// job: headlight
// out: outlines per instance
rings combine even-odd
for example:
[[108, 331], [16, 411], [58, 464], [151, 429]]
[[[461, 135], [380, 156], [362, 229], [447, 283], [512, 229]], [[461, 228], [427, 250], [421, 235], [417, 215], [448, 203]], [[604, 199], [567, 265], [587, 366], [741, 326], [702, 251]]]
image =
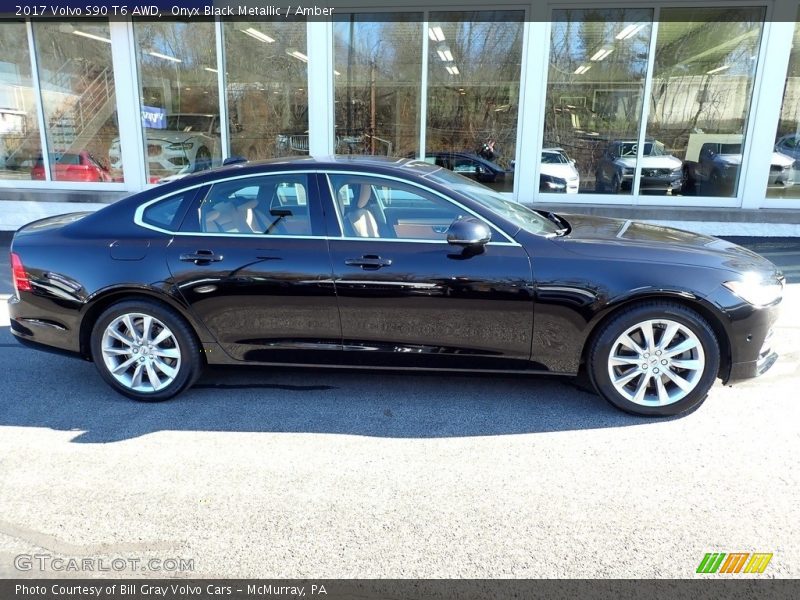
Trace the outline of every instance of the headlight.
[[683, 173], [683, 169], [682, 167], [678, 167], [674, 169], [671, 171], [672, 175], [682, 175]]
[[764, 281], [759, 276], [754, 273], [746, 273], [741, 280], [734, 280], [723, 283], [723, 285], [739, 297], [756, 307], [763, 307], [774, 303], [782, 297], [783, 287], [783, 282], [778, 280], [772, 280]]
[[166, 147], [170, 150], [190, 150], [193, 146], [193, 142], [178, 142], [176, 143], [171, 143]]
[[566, 180], [556, 177], [548, 175], [541, 175], [540, 179], [547, 191], [564, 191], [566, 188]]

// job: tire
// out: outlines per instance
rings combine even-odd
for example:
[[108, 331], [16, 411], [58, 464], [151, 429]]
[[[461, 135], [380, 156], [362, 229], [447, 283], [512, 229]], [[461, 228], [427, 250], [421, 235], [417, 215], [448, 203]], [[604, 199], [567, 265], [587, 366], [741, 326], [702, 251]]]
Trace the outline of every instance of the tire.
[[[705, 399], [718, 374], [720, 362], [719, 346], [713, 330], [706, 320], [690, 308], [670, 302], [647, 302], [624, 309], [614, 316], [593, 336], [588, 354], [587, 367], [592, 383], [599, 394], [616, 407], [626, 412], [639, 415], [666, 417], [688, 412], [700, 406]], [[652, 343], [648, 344], [645, 334], [649, 328]]]
[[[191, 328], [175, 310], [144, 298], [116, 303], [103, 312], [94, 324], [91, 336], [91, 352], [94, 363], [104, 380], [119, 393], [135, 400], [144, 401], [162, 401], [173, 397], [192, 385], [201, 374], [203, 365], [200, 346]], [[145, 323], [149, 319], [149, 344], [143, 344]], [[136, 331], [135, 336], [131, 334], [131, 327]], [[136, 344], [128, 343], [135, 339]], [[112, 372], [117, 366], [118, 372]]]

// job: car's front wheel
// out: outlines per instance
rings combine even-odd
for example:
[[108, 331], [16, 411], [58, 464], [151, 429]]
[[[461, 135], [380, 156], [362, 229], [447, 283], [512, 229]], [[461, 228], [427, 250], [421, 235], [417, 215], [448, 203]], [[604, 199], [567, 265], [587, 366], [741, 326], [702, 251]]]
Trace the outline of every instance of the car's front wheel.
[[704, 318], [688, 307], [667, 302], [650, 302], [633, 306], [623, 310], [601, 328], [589, 349], [588, 364], [589, 375], [596, 390], [613, 405], [627, 412], [651, 416], [672, 416], [694, 409], [704, 401], [718, 374], [720, 362], [720, 352], [714, 331]]
[[166, 306], [143, 299], [121, 302], [111, 306], [99, 316], [93, 328], [91, 338], [92, 357], [103, 379], [117, 391], [133, 399], [145, 401], [160, 401], [173, 397], [194, 383], [202, 369], [203, 363], [200, 353], [200, 347], [192, 331], [180, 315]]

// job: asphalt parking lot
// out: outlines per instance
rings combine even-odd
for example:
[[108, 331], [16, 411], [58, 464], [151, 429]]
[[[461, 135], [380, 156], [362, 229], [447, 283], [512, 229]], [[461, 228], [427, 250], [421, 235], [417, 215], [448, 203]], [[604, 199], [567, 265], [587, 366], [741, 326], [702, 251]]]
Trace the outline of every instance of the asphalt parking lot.
[[[563, 380], [526, 377], [384, 374], [314, 370], [212, 369], [187, 395], [163, 404], [137, 404], [109, 391], [91, 364], [24, 349], [9, 334], [4, 302], [0, 303], [0, 577], [82, 576], [94, 573], [14, 568], [20, 554], [67, 559], [191, 559], [193, 568], [157, 574], [184, 577], [620, 577], [691, 577], [706, 552], [766, 552], [775, 554], [763, 577], [800, 577], [800, 466], [800, 400], [800, 240], [771, 241], [764, 253], [784, 266], [790, 281], [775, 344], [783, 357], [766, 377], [731, 388], [716, 385], [704, 406], [684, 419], [652, 420], [625, 415]], [[131, 576], [156, 574], [129, 567], [105, 574]], [[9, 292], [7, 266], [0, 269], [0, 294]]]

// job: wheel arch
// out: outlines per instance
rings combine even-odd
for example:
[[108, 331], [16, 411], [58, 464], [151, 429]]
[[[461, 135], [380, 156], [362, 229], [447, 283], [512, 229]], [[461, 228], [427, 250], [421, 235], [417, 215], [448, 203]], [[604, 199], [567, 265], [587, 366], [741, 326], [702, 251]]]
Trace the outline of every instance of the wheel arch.
[[172, 309], [178, 313], [188, 325], [200, 347], [211, 338], [204, 339], [202, 326], [193, 319], [183, 306], [168, 295], [149, 288], [114, 287], [96, 294], [87, 304], [82, 312], [79, 330], [79, 345], [81, 357], [87, 360], [91, 360], [90, 340], [93, 326], [99, 317], [108, 307], [119, 302], [141, 299], [157, 303]]
[[708, 322], [714, 332], [720, 350], [720, 366], [717, 376], [725, 379], [731, 365], [731, 348], [729, 334], [724, 324], [723, 315], [711, 304], [704, 301], [700, 298], [676, 291], [661, 291], [657, 292], [649, 292], [622, 299], [608, 306], [590, 322], [590, 328], [585, 338], [580, 359], [580, 369], [585, 370], [588, 353], [599, 333], [607, 323], [622, 311], [633, 306], [649, 302], [669, 302], [681, 305], [696, 312]]

